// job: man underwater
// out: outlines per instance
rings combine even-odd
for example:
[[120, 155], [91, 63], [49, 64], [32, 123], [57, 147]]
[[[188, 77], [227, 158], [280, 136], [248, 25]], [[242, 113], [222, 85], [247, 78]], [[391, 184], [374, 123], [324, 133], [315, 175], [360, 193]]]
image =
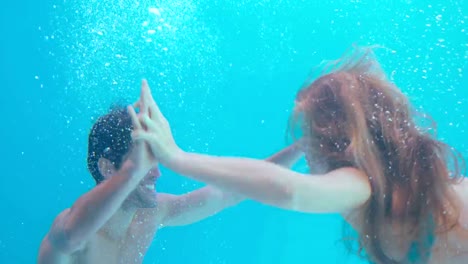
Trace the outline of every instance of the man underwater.
[[[139, 124], [133, 123], [129, 111], [124, 107], [116, 107], [96, 121], [89, 134], [88, 151], [88, 168], [96, 183], [96, 187], [83, 195], [70, 207], [61, 212], [55, 219], [53, 225], [41, 243], [38, 259], [38, 264], [107, 263], [142, 263], [145, 255], [158, 229], [167, 226], [181, 226], [197, 222], [238, 203], [245, 198], [237, 194], [226, 192], [211, 186], [204, 187], [183, 195], [174, 195], [156, 192], [155, 184], [160, 174], [157, 161], [151, 153], [148, 146], [142, 141], [132, 139], [132, 132], [142, 130]], [[303, 154], [295, 145], [291, 145], [266, 160], [288, 167], [293, 165]], [[142, 93], [147, 87], [145, 80], [142, 85]]]

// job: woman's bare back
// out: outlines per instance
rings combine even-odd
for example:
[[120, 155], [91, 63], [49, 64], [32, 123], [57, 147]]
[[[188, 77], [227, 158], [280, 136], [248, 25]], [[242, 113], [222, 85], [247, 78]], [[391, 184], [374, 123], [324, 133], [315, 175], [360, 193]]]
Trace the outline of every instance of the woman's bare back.
[[[461, 183], [453, 186], [455, 192], [460, 201], [460, 215], [457, 225], [446, 234], [446, 239], [436, 236], [434, 239], [431, 251], [431, 255], [429, 264], [464, 264], [468, 263], [468, 179], [465, 178]], [[411, 245], [407, 242], [406, 244], [399, 240], [398, 234], [400, 234], [401, 229], [389, 223], [384, 225], [381, 230], [383, 237], [390, 238], [387, 240], [382, 242], [382, 246], [386, 254], [396, 260], [400, 260], [404, 259]], [[360, 232], [361, 228], [361, 223], [356, 216], [360, 212], [353, 212], [344, 216], [354, 229]]]
[[451, 264], [468, 263], [468, 181], [466, 178], [459, 184], [454, 186], [454, 190], [460, 201], [460, 208], [458, 225], [447, 233], [447, 239], [436, 239], [435, 243], [432, 250], [431, 261], [430, 263], [439, 264], [438, 263], [442, 264], [446, 263]]

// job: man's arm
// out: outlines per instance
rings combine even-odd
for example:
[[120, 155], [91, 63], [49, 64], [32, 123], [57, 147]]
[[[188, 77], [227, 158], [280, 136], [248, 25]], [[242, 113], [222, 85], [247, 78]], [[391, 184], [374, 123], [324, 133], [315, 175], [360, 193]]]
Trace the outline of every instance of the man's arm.
[[160, 204], [165, 207], [165, 215], [162, 221], [162, 226], [181, 226], [197, 222], [215, 214], [226, 208], [234, 205], [244, 200], [244, 197], [237, 194], [225, 192], [217, 188], [211, 186], [207, 186], [183, 195], [162, 194], [158, 194], [158, 199]]
[[288, 168], [292, 167], [303, 155], [304, 154], [300, 147], [300, 144], [302, 144], [302, 141], [298, 141], [276, 153], [270, 157], [265, 160], [279, 165]]
[[[39, 253], [38, 263], [61, 263], [61, 259], [81, 248], [84, 243], [103, 226], [120, 207], [129, 194], [132, 192], [151, 167], [154, 162], [148, 152], [147, 145], [140, 141], [134, 141], [134, 145], [128, 157], [118, 171], [108, 179], [78, 199], [71, 208], [65, 210], [60, 214], [56, 218], [51, 229], [42, 242]], [[134, 131], [138, 131], [141, 127], [136, 121], [136, 113], [130, 112], [134, 126]]]
[[71, 208], [65, 210], [56, 217], [51, 229], [42, 242], [40, 249], [38, 263], [48, 263], [47, 259], [55, 259], [61, 256], [68, 255], [79, 249], [88, 240], [90, 236], [96, 233], [118, 209], [126, 198], [137, 185], [142, 177], [139, 173], [144, 175], [147, 173], [134, 171], [128, 163], [124, 163], [123, 167], [113, 176], [108, 180], [104, 181], [92, 190], [80, 197]]
[[61, 263], [61, 259], [80, 249], [83, 244], [88, 240], [91, 235], [95, 234], [118, 209], [131, 191], [135, 188], [138, 183], [138, 177], [133, 177], [127, 169], [124, 169], [110, 179], [103, 182], [93, 189], [79, 198], [72, 207], [61, 212], [56, 218], [50, 230], [43, 240], [39, 250], [38, 263]]
[[[165, 208], [165, 216], [163, 219], [163, 226], [177, 226], [190, 224], [204, 219], [217, 213], [226, 208], [237, 204], [245, 199], [245, 197], [239, 194], [225, 191], [212, 186], [207, 186], [183, 195], [159, 194], [159, 204]], [[285, 167], [291, 167], [303, 155], [296, 143], [267, 158], [266, 160]]]

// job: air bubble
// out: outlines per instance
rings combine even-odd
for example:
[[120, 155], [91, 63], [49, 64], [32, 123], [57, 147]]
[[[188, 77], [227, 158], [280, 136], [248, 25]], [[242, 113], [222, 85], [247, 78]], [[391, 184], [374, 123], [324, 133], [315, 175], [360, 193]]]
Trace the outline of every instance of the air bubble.
[[149, 9], [149, 13], [159, 16], [161, 15], [159, 9], [157, 8], [152, 7], [150, 8]]

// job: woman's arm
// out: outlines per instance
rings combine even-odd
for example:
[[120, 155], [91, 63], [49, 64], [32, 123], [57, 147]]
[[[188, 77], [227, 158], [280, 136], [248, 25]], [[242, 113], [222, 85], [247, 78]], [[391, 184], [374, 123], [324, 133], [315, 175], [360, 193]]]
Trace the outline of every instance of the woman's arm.
[[178, 173], [221, 188], [242, 194], [252, 199], [281, 208], [305, 212], [343, 212], [359, 206], [366, 202], [370, 196], [370, 186], [366, 175], [357, 169], [351, 168], [342, 168], [317, 177], [313, 177], [293, 171], [266, 161], [244, 158], [217, 157], [180, 151], [172, 160], [165, 165]]
[[[166, 208], [162, 223], [166, 226], [174, 226], [190, 224], [206, 218], [226, 208], [237, 204], [245, 199], [245, 196], [234, 192], [227, 192], [212, 186], [207, 186], [183, 195], [158, 194], [159, 204]], [[296, 144], [293, 144], [268, 157], [266, 161], [274, 163], [286, 167], [292, 166], [303, 154]]]
[[266, 161], [242, 158], [217, 157], [206, 155], [185, 152], [180, 149], [175, 142], [168, 122], [154, 101], [147, 83], [144, 80], [140, 100], [138, 105], [146, 109], [148, 114], [144, 115], [138, 120], [146, 130], [133, 136], [149, 143], [153, 153], [161, 163], [180, 174], [224, 189], [242, 194], [252, 199], [275, 206], [287, 209], [306, 212], [342, 212], [359, 206], [370, 198], [371, 190], [367, 175], [360, 171], [353, 168], [343, 168], [328, 173], [322, 177], [309, 177]]

